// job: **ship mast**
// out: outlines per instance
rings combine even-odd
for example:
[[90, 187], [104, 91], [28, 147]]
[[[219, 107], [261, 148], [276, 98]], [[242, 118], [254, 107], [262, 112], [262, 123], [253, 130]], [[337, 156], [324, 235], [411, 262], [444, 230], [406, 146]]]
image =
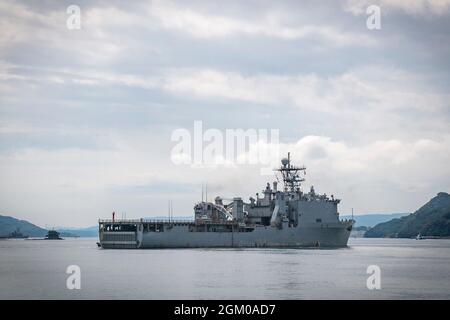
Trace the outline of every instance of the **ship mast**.
[[299, 167], [291, 165], [290, 160], [290, 151], [288, 154], [288, 158], [283, 158], [281, 161], [282, 164], [280, 168], [274, 170], [280, 172], [283, 179], [284, 185], [284, 192], [296, 192], [300, 191], [301, 182], [305, 181], [305, 179], [300, 177], [300, 172], [303, 172], [303, 174], [306, 174], [306, 167]]

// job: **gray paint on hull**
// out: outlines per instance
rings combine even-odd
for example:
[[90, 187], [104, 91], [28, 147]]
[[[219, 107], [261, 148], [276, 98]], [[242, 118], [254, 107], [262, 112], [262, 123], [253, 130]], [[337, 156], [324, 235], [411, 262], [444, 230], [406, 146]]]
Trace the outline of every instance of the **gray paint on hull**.
[[[346, 247], [350, 233], [345, 223], [338, 223], [334, 225], [320, 226], [315, 225], [280, 229], [271, 227], [256, 227], [254, 231], [248, 232], [189, 232], [188, 226], [176, 226], [163, 232], [147, 232], [137, 231], [135, 244], [131, 243], [127, 248], [133, 247], [140, 248], [209, 248], [213, 247], [218, 248], [247, 247], [317, 247]], [[116, 245], [112, 242], [101, 242], [103, 248], [119, 248], [123, 246]]]

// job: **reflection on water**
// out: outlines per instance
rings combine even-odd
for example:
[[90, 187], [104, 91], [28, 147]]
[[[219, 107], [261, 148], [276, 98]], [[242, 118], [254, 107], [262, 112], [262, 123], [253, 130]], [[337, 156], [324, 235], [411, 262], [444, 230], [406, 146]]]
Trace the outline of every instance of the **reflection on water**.
[[[330, 250], [292, 249], [177, 249], [155, 250], [105, 250], [97, 248], [95, 239], [70, 239], [61, 241], [0, 240], [0, 298], [5, 299], [97, 299], [266, 299], [395, 299], [450, 298], [450, 240], [370, 239], [351, 239], [348, 248]], [[381, 269], [381, 290], [367, 290], [366, 285], [366, 270], [369, 265], [378, 265]], [[68, 265], [78, 265], [81, 269], [81, 290], [68, 290], [65, 285], [68, 276], [65, 272]]]

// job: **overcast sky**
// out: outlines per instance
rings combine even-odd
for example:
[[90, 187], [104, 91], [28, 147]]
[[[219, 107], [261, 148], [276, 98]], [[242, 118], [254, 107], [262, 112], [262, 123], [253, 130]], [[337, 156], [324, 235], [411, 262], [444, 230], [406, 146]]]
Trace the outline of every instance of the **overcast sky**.
[[[43, 226], [94, 226], [99, 217], [109, 217], [112, 211], [132, 217], [167, 215], [167, 200], [174, 201], [174, 215], [192, 216], [194, 202], [200, 199], [202, 181], [208, 182], [210, 195], [241, 196], [245, 199], [260, 191], [272, 177], [261, 175], [257, 165], [211, 168], [197, 168], [172, 163], [170, 155], [174, 145], [170, 136], [177, 127], [192, 130], [195, 120], [202, 120], [204, 128], [279, 129], [281, 152], [291, 151], [293, 160], [308, 167], [304, 189], [313, 184], [317, 192], [331, 194], [342, 199], [339, 212], [371, 213], [412, 212], [440, 191], [450, 191], [450, 0], [325, 1], [11, 1], [0, 0], [0, 214], [18, 217]], [[68, 30], [66, 9], [71, 3], [81, 7], [81, 30]], [[372, 3], [381, 7], [381, 30], [368, 30], [366, 9]]]

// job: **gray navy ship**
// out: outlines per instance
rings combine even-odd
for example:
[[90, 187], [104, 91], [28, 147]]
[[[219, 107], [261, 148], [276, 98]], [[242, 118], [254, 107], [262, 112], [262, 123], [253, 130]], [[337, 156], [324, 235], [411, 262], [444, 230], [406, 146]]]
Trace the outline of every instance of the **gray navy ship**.
[[[337, 208], [340, 200], [323, 194], [317, 194], [312, 186], [308, 193], [301, 191], [301, 184], [304, 180], [305, 168], [292, 165], [289, 153], [288, 157], [281, 160], [281, 165], [276, 171], [277, 181], [267, 185], [260, 196], [257, 192], [256, 199], [251, 196], [248, 203], [237, 197], [225, 204], [223, 197], [215, 197], [214, 202], [202, 201], [194, 205], [194, 220], [188, 221], [139, 219], [135, 220], [113, 219], [99, 219], [99, 246], [106, 248], [128, 249], [135, 248], [192, 248], [265, 247], [279, 248], [294, 247], [346, 247], [355, 220], [340, 220]], [[280, 181], [284, 184], [282, 190], [277, 189]]]

